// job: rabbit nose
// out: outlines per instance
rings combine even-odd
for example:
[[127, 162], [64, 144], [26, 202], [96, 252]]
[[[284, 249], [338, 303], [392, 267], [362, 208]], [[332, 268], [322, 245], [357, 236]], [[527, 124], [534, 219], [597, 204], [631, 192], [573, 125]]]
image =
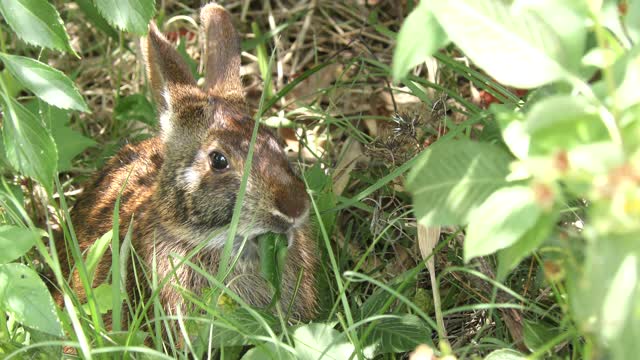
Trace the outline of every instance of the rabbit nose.
[[282, 192], [276, 196], [275, 203], [277, 210], [291, 219], [295, 220], [304, 214], [308, 210], [309, 202], [306, 192], [303, 187], [299, 190], [297, 185]]

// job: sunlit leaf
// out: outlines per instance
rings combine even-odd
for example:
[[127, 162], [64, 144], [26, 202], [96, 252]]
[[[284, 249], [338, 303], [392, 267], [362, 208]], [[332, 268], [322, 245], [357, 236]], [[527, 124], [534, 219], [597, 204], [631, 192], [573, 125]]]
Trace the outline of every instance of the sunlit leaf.
[[518, 352], [513, 350], [507, 349], [500, 349], [492, 352], [483, 359], [486, 360], [523, 360], [527, 358]]
[[101, 14], [110, 24], [119, 29], [134, 33], [140, 35], [146, 34], [148, 25], [155, 11], [155, 0], [138, 0], [134, 1], [124, 0], [94, 0], [96, 6]]
[[504, 149], [492, 144], [475, 142], [467, 140], [456, 140], [437, 144], [424, 152], [407, 178], [407, 189], [412, 193], [414, 208], [418, 221], [426, 226], [464, 224], [468, 223], [468, 215], [490, 195], [496, 190], [507, 184], [506, 177], [509, 172], [511, 157]]
[[0, 58], [15, 78], [19, 80], [24, 86], [46, 102], [54, 106], [65, 109], [73, 109], [88, 112], [88, 107], [73, 82], [64, 74], [48, 65], [33, 59], [26, 57], [0, 53]]
[[340, 333], [331, 326], [327, 324], [319, 323], [313, 323], [299, 327], [294, 330], [292, 336], [295, 342], [295, 347], [297, 359], [302, 360], [316, 360], [323, 354], [323, 359], [348, 359], [355, 348], [347, 339], [344, 333]]
[[403, 78], [410, 69], [424, 61], [429, 56], [448, 43], [448, 39], [444, 31], [429, 9], [429, 1], [422, 1], [409, 15], [404, 22], [398, 34], [398, 39], [393, 57], [392, 72], [393, 78], [396, 80]]
[[107, 35], [118, 42], [119, 34], [114, 28], [110, 26], [108, 22], [100, 15], [98, 10], [92, 1], [93, 0], [75, 0], [75, 2], [88, 19], [90, 24], [98, 29]]
[[526, 115], [525, 128], [531, 139], [529, 154], [540, 154], [547, 155], [559, 150], [569, 150], [576, 146], [609, 139], [607, 130], [603, 123], [596, 107], [580, 96], [562, 95], [554, 95], [536, 103]]
[[56, 174], [58, 158], [55, 144], [47, 128], [43, 126], [39, 119], [14, 99], [5, 97], [3, 104], [4, 108], [3, 137], [7, 158], [13, 167], [25, 175], [33, 178], [39, 182], [51, 193], [53, 184], [53, 178]]
[[56, 9], [47, 0], [0, 0], [0, 10], [5, 20], [16, 34], [23, 40], [30, 44], [69, 52], [75, 55], [75, 52], [70, 45], [69, 38], [62, 21]]
[[438, 0], [429, 3], [438, 21], [452, 41], [476, 64], [502, 84], [523, 88], [532, 88], [567, 77], [570, 72], [564, 63], [565, 59], [572, 59], [573, 54], [569, 53], [552, 27], [543, 21], [534, 13], [528, 12], [514, 13], [505, 2], [493, 0]]
[[531, 188], [523, 186], [514, 186], [498, 190], [486, 199], [486, 201], [471, 213], [464, 243], [464, 254], [465, 262], [475, 257], [491, 254], [498, 250], [503, 249], [513, 244], [535, 225], [542, 211], [535, 201], [534, 193]]
[[46, 286], [36, 272], [23, 264], [10, 263], [8, 264], [0, 265], [0, 307], [14, 316], [16, 320], [28, 327], [57, 336], [62, 336], [62, 329], [53, 300]]
[[31, 249], [36, 242], [42, 235], [39, 231], [10, 225], [0, 225], [0, 264], [4, 264], [13, 261], [26, 253], [30, 249]]

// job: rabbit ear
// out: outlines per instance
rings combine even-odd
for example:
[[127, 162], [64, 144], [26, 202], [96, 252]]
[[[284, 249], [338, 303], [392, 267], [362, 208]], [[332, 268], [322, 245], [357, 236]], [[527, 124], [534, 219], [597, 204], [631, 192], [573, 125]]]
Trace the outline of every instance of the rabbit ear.
[[205, 82], [205, 88], [211, 95], [220, 97], [230, 101], [243, 104], [244, 100], [243, 88], [240, 76], [240, 38], [233, 25], [230, 14], [222, 7], [214, 3], [210, 3], [201, 9], [201, 22], [205, 36], [204, 55], [206, 77]]
[[170, 103], [172, 94], [180, 85], [195, 86], [196, 82], [184, 61], [179, 54], [163, 35], [159, 31], [156, 25], [152, 22], [149, 26], [149, 32], [147, 37], [143, 39], [142, 44], [146, 65], [147, 74], [150, 82], [154, 99], [161, 108], [161, 111], [168, 111], [171, 107]]

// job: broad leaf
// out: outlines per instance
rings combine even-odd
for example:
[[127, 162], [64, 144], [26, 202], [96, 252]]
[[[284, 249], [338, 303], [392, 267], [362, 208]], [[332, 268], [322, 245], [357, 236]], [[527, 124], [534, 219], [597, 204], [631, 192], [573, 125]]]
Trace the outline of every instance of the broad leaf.
[[0, 53], [0, 58], [15, 78], [19, 80], [24, 86], [46, 102], [54, 106], [64, 109], [73, 109], [86, 112], [88, 108], [84, 100], [71, 80], [61, 72], [53, 68], [48, 65], [33, 59], [25, 57]]
[[532, 12], [514, 13], [504, 2], [495, 0], [441, 0], [429, 2], [438, 21], [452, 41], [461, 48], [471, 60], [502, 84], [523, 88], [534, 88], [567, 77], [569, 70], [563, 61], [574, 58], [570, 50], [563, 47], [559, 37], [551, 26], [541, 20], [539, 16]]
[[567, 273], [570, 304], [577, 325], [585, 333], [598, 334], [601, 342], [608, 345], [611, 359], [633, 359], [640, 351], [640, 343], [638, 339], [640, 335], [640, 273], [640, 248], [638, 244], [639, 233], [632, 233], [625, 235], [596, 236], [594, 231], [586, 231], [588, 243], [586, 257], [583, 264], [578, 268], [570, 266]]
[[274, 360], [295, 360], [297, 359], [294, 354], [292, 354], [284, 349], [278, 348], [272, 343], [263, 343], [248, 351], [242, 358], [242, 360], [265, 360], [269, 359]]
[[89, 147], [96, 145], [95, 141], [85, 136], [81, 133], [73, 129], [70, 124], [70, 116], [68, 112], [45, 105], [46, 106], [42, 106], [43, 116], [49, 123], [51, 133], [56, 145], [58, 152], [58, 171], [67, 171], [72, 169], [72, 160]]
[[413, 195], [414, 210], [419, 221], [426, 226], [467, 224], [469, 213], [482, 203], [491, 193], [507, 184], [506, 177], [508, 175], [511, 156], [501, 148], [492, 144], [474, 142], [467, 140], [456, 140], [437, 144], [425, 151], [407, 178], [407, 188]]
[[[257, 336], [269, 336], [262, 323], [255, 318], [247, 309], [238, 306], [222, 311], [220, 315], [215, 318], [215, 321], [208, 323], [201, 322], [197, 323], [199, 336], [198, 341], [201, 345], [205, 345], [209, 344], [217, 347], [224, 346], [244, 346], [252, 343], [251, 339]], [[277, 332], [279, 328], [279, 323], [277, 319], [270, 314], [257, 310], [255, 310], [259, 315], [268, 325], [272, 329]]]
[[444, 46], [448, 43], [448, 38], [428, 7], [429, 2], [423, 0], [409, 15], [404, 22], [398, 34], [397, 42], [393, 57], [392, 71], [393, 77], [396, 80], [403, 78], [409, 70], [424, 61], [428, 57]]
[[624, 18], [624, 25], [626, 26], [627, 32], [632, 40], [636, 44], [640, 43], [640, 1], [636, 0], [631, 0], [628, 7], [627, 12]]
[[293, 331], [292, 336], [294, 340], [297, 359], [302, 360], [317, 360], [322, 355], [322, 359], [333, 360], [337, 360], [348, 359], [355, 349], [353, 345], [347, 339], [344, 333], [340, 333], [331, 326], [327, 324], [319, 323], [313, 323], [299, 327]]
[[0, 225], [0, 264], [4, 264], [13, 261], [26, 253], [30, 249], [31, 249], [38, 239], [42, 236], [38, 231], [19, 227], [11, 225]]
[[500, 349], [492, 352], [483, 359], [486, 360], [524, 360], [527, 358], [518, 352], [508, 349]]
[[25, 108], [32, 112], [36, 117], [42, 117], [50, 132], [56, 144], [58, 155], [58, 172], [67, 171], [72, 169], [72, 160], [87, 148], [96, 144], [93, 140], [85, 136], [81, 133], [73, 129], [70, 125], [71, 117], [69, 111], [57, 108], [38, 101], [32, 101], [25, 104]]
[[46, 0], [0, 0], [0, 10], [5, 20], [16, 34], [23, 40], [30, 44], [69, 52], [75, 55], [75, 52], [70, 45], [69, 38], [62, 21], [56, 9]]
[[525, 128], [531, 139], [529, 154], [547, 155], [560, 150], [570, 150], [579, 145], [608, 140], [608, 132], [601, 119], [597, 108], [580, 96], [562, 95], [556, 95], [537, 102], [526, 115]]
[[616, 88], [610, 99], [611, 105], [621, 110], [626, 109], [640, 102], [640, 95], [634, 86], [640, 82], [640, 47], [636, 47], [616, 61], [613, 67], [613, 76]]
[[74, 0], [80, 9], [85, 15], [89, 23], [107, 35], [111, 38], [117, 41], [119, 40], [119, 33], [115, 29], [111, 27], [105, 19], [100, 15], [98, 10], [92, 1], [93, 0]]
[[367, 343], [362, 345], [365, 347], [374, 346], [373, 353], [376, 354], [397, 353], [406, 352], [414, 349], [420, 344], [431, 343], [431, 334], [433, 330], [420, 318], [411, 314], [403, 314], [399, 316], [392, 315], [376, 321], [373, 326], [373, 330], [367, 338]]
[[155, 0], [138, 0], [134, 1], [124, 0], [95, 0], [95, 4], [103, 17], [112, 25], [117, 28], [140, 35], [146, 34], [148, 25], [154, 13], [155, 7]]
[[504, 279], [508, 273], [516, 267], [524, 258], [528, 256], [544, 242], [551, 233], [556, 220], [556, 213], [552, 214], [542, 214], [534, 225], [520, 238], [513, 244], [503, 249], [498, 252], [498, 263], [497, 278], [500, 280]]
[[478, 256], [487, 255], [510, 246], [520, 239], [525, 233], [535, 225], [542, 211], [540, 207], [535, 201], [534, 191], [530, 187], [520, 186], [514, 186], [501, 189], [492, 194], [486, 201], [471, 213], [464, 244], [464, 257], [466, 261]]
[[57, 171], [57, 152], [55, 144], [49, 132], [42, 124], [39, 119], [13, 98], [4, 98], [4, 109], [3, 136], [6, 154], [7, 158], [13, 167], [25, 175], [33, 178], [42, 184], [50, 194], [53, 189], [53, 179]]
[[56, 336], [62, 336], [62, 329], [53, 300], [46, 286], [35, 271], [22, 264], [11, 263], [9, 264], [0, 265], [0, 307], [14, 316], [16, 320], [28, 327]]

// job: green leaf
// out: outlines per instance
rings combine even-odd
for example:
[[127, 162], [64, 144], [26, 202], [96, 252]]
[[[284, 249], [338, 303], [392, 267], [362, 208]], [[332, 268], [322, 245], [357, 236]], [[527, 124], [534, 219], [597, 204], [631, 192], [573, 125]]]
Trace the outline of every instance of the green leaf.
[[600, 342], [609, 348], [611, 359], [633, 359], [640, 351], [640, 344], [638, 340], [640, 333], [640, 266], [640, 247], [638, 241], [640, 234], [614, 235], [598, 234], [591, 229], [585, 231], [587, 237], [586, 256], [585, 260], [576, 266], [570, 262], [567, 273], [568, 296], [573, 317], [582, 333], [597, 334]]
[[413, 195], [414, 210], [420, 223], [426, 226], [466, 224], [468, 220], [468, 215], [488, 197], [491, 193], [507, 184], [506, 177], [508, 175], [511, 156], [501, 148], [492, 144], [474, 142], [467, 140], [455, 140], [442, 143], [437, 143], [424, 152], [407, 178], [407, 188]]
[[525, 319], [523, 325], [523, 340], [528, 349], [533, 352], [547, 343], [553, 340], [556, 336], [560, 335], [560, 331], [558, 328], [546, 323], [539, 319], [534, 321], [532, 320]]
[[431, 344], [431, 336], [432, 330], [423, 320], [416, 316], [411, 314], [403, 314], [398, 316], [392, 315], [376, 321], [367, 339], [368, 343], [361, 345], [364, 347], [374, 346], [374, 354], [399, 353], [406, 352], [415, 349], [418, 344]]
[[89, 278], [92, 284], [95, 271], [101, 259], [111, 243], [113, 233], [111, 229], [103, 235], [96, 241], [91, 245], [86, 256], [85, 264], [87, 273], [89, 274]]
[[154, 107], [144, 95], [140, 94], [134, 94], [124, 97], [118, 98], [114, 111], [114, 118], [119, 121], [123, 122], [136, 121], [140, 121], [151, 126], [155, 126], [157, 122], [156, 113]]
[[69, 38], [62, 21], [55, 7], [45, 0], [0, 0], [0, 10], [5, 20], [16, 34], [27, 43], [38, 46], [65, 51], [77, 56], [69, 42]]
[[601, 119], [597, 108], [582, 97], [561, 94], [546, 98], [536, 103], [526, 115], [525, 128], [531, 139], [529, 150], [530, 155], [534, 154], [547, 155], [560, 150], [569, 150], [579, 145], [602, 141], [609, 140], [608, 132]]
[[[100, 284], [97, 288], [93, 289], [93, 295], [98, 306], [99, 312], [102, 314], [106, 314], [112, 310], [113, 306], [113, 294], [112, 285], [108, 284]], [[89, 312], [89, 304], [83, 304], [83, 307], [88, 314]]]
[[58, 150], [58, 171], [67, 171], [72, 169], [72, 160], [89, 147], [97, 145], [95, 141], [85, 136], [81, 133], [70, 127], [70, 116], [68, 112], [45, 105], [42, 110], [43, 116], [48, 121], [52, 135]]
[[26, 326], [52, 335], [59, 336], [63, 335], [60, 321], [57, 315], [56, 308], [52, 298], [46, 286], [35, 271], [22, 264], [12, 263], [0, 265], [0, 307], [14, 316], [16, 320]]
[[535, 196], [532, 189], [524, 186], [515, 186], [501, 189], [492, 194], [486, 201], [471, 213], [464, 244], [464, 257], [466, 261], [478, 256], [487, 255], [510, 246], [523, 236], [527, 231], [535, 225], [538, 218], [541, 214], [541, 209], [535, 201]]
[[624, 18], [624, 24], [631, 39], [636, 44], [640, 43], [640, 1], [636, 0], [629, 0], [628, 5], [627, 13]]
[[570, 64], [575, 63], [575, 54], [571, 54], [569, 49], [563, 47], [561, 40], [552, 27], [543, 21], [533, 12], [514, 13], [503, 1], [489, 0], [438, 0], [429, 3], [439, 23], [445, 30], [450, 39], [454, 41], [474, 63], [483, 69], [500, 83], [521, 88], [533, 88], [567, 77], [570, 69], [565, 62]]
[[242, 360], [264, 360], [268, 359], [277, 360], [294, 360], [298, 359], [294, 355], [287, 351], [281, 348], [277, 348], [275, 344], [270, 342], [261, 344], [250, 350], [242, 357]]
[[273, 302], [277, 301], [280, 297], [282, 274], [286, 260], [286, 256], [288, 248], [287, 245], [288, 241], [284, 234], [276, 234], [271, 232], [259, 236], [257, 240], [259, 244], [260, 270], [261, 276], [268, 281], [274, 291]]
[[19, 80], [24, 86], [46, 102], [54, 106], [64, 109], [72, 109], [87, 112], [88, 108], [84, 100], [71, 80], [61, 72], [39, 61], [26, 57], [0, 53], [0, 58], [15, 78]]
[[328, 360], [333, 359], [337, 360], [348, 359], [355, 349], [353, 345], [347, 339], [344, 333], [340, 333], [328, 324], [318, 323], [307, 324], [294, 330], [292, 336], [295, 342], [295, 347], [297, 359], [302, 360], [314, 360], [319, 359], [321, 354], [324, 354], [322, 358]]
[[11, 225], [0, 225], [0, 264], [6, 264], [22, 256], [30, 249], [31, 249], [36, 242], [42, 235], [39, 231], [19, 227]]
[[409, 70], [422, 62], [439, 49], [447, 45], [449, 41], [444, 31], [433, 15], [428, 6], [429, 2], [423, 0], [409, 15], [404, 22], [398, 34], [397, 42], [393, 57], [392, 72], [393, 77], [396, 81], [404, 77]]
[[226, 346], [243, 346], [253, 343], [252, 339], [258, 337], [269, 336], [268, 332], [264, 329], [263, 321], [277, 333], [279, 328], [279, 322], [272, 314], [257, 310], [252, 310], [261, 317], [262, 321], [258, 321], [250, 311], [245, 308], [235, 306], [230, 310], [226, 310], [220, 307], [221, 313], [210, 323], [197, 322], [199, 336], [197, 340], [202, 345], [208, 346], [212, 345], [216, 347]]
[[146, 34], [148, 25], [155, 11], [155, 0], [138, 0], [134, 1], [124, 0], [94, 0], [96, 6], [101, 14], [110, 24], [119, 29], [134, 33], [140, 35]]
[[535, 224], [520, 238], [514, 243], [498, 252], [498, 263], [497, 278], [500, 280], [504, 279], [508, 273], [516, 267], [524, 258], [528, 256], [544, 242], [551, 233], [555, 224], [557, 217], [555, 213], [551, 214], [544, 213], [539, 218]]
[[5, 97], [3, 103], [4, 109], [3, 136], [7, 158], [13, 167], [25, 175], [33, 178], [42, 184], [48, 192], [52, 193], [53, 178], [56, 174], [58, 158], [55, 144], [48, 130], [42, 124], [39, 119], [14, 99]]
[[508, 349], [500, 349], [492, 352], [483, 359], [486, 360], [525, 360], [526, 358], [525, 356], [516, 351]]
[[85, 15], [89, 23], [94, 26], [101, 31], [114, 40], [119, 41], [119, 33], [112, 27], [108, 23], [99, 13], [98, 10], [91, 0], [75, 0], [75, 1], [80, 9]]
[[622, 110], [626, 109], [640, 102], [640, 95], [633, 86], [640, 81], [640, 46], [637, 46], [616, 61], [613, 66], [613, 76], [616, 88], [609, 101], [611, 105]]

